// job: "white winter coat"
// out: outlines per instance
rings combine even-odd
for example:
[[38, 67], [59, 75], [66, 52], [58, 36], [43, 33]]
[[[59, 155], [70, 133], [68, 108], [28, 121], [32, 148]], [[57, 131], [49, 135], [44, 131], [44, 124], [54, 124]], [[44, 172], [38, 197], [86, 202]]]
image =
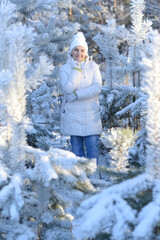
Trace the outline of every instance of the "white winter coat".
[[[66, 64], [61, 67], [60, 72], [60, 82], [62, 90], [63, 96], [61, 110], [61, 115], [60, 130], [61, 134], [66, 135], [87, 136], [92, 135], [101, 134], [102, 130], [102, 126], [99, 107], [98, 96], [100, 94], [102, 86], [102, 81], [101, 76], [98, 65], [94, 62], [87, 60], [82, 64], [81, 63], [82, 72], [73, 69], [76, 62], [71, 58], [69, 58]], [[67, 102], [66, 95], [74, 92], [75, 90], [78, 96], [78, 99], [72, 102]]]

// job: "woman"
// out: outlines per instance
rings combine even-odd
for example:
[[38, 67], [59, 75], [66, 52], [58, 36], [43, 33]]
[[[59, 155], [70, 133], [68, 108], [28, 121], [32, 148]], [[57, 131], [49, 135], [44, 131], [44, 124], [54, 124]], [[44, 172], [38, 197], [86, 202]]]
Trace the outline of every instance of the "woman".
[[98, 97], [101, 91], [102, 85], [102, 81], [101, 76], [98, 65], [95, 62], [89, 61], [88, 52], [88, 46], [86, 42], [85, 38], [82, 32], [78, 32], [74, 36], [70, 46], [70, 54], [67, 63], [61, 67], [60, 72], [60, 82], [63, 93], [63, 97], [61, 111], [61, 117], [60, 130], [61, 134], [66, 135], [70, 135], [71, 139], [72, 150], [74, 154], [80, 157], [96, 158], [98, 162], [98, 142], [99, 136], [102, 131], [102, 127], [99, 108]]

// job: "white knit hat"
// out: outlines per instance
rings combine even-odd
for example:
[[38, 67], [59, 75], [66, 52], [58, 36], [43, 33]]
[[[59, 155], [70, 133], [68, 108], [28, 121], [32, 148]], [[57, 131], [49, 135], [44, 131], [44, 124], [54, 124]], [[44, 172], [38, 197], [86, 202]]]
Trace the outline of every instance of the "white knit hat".
[[85, 48], [86, 52], [87, 55], [88, 53], [88, 46], [86, 41], [85, 38], [84, 34], [81, 32], [79, 32], [73, 36], [73, 39], [70, 46], [70, 50], [69, 50], [71, 54], [72, 49], [77, 46], [80, 46]]

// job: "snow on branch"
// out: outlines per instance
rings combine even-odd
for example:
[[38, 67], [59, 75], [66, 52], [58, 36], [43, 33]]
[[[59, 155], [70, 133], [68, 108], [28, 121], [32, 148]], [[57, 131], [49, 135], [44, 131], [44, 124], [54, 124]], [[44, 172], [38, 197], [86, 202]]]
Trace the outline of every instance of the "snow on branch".
[[[51, 180], [59, 178], [55, 170], [52, 168], [49, 157], [47, 153], [39, 149], [35, 149], [29, 146], [25, 146], [24, 148], [23, 146], [23, 151], [27, 152], [26, 153], [28, 164], [31, 164], [35, 167], [31, 168], [28, 168], [27, 173], [30, 177], [31, 179], [35, 181], [35, 180], [42, 181], [46, 187], [48, 186]], [[27, 165], [27, 162], [26, 163]]]
[[38, 64], [36, 63], [33, 69], [33, 66], [30, 66], [30, 69], [28, 69], [29, 74], [28, 75], [30, 76], [28, 76], [26, 89], [30, 91], [37, 88], [44, 80], [44, 76], [51, 74], [51, 73], [54, 68], [54, 66], [49, 62], [47, 57], [43, 55], [41, 56], [40, 56]]
[[[144, 97], [140, 97], [142, 98], [139, 98], [134, 102], [130, 104], [126, 107], [116, 113], [115, 116], [120, 117], [121, 117], [127, 113], [130, 112], [132, 116], [133, 114], [131, 113], [135, 113], [138, 108], [138, 114], [134, 114], [135, 117], [136, 116], [139, 114], [140, 114], [139, 109], [144, 109], [144, 108], [146, 105], [146, 99]], [[141, 107], [139, 106], [142, 105]]]
[[[135, 34], [140, 38], [144, 39], [146, 34], [150, 28], [152, 24], [153, 23], [149, 20], [144, 20], [144, 13], [143, 13], [145, 8], [145, 4], [144, 0], [131, 0], [131, 4], [130, 2], [131, 8], [130, 7], [131, 12], [132, 22], [132, 27]], [[138, 42], [138, 39], [137, 40]]]
[[[126, 39], [129, 34], [129, 32], [123, 27], [125, 26], [119, 26], [121, 27], [116, 26], [116, 22], [115, 19], [114, 19], [107, 21], [107, 24], [103, 29], [101, 33], [97, 34], [94, 38], [95, 41], [99, 47], [105, 59], [106, 63], [106, 80], [105, 85], [110, 89], [114, 88], [118, 83], [119, 85], [122, 81], [123, 83], [123, 78], [124, 74], [122, 74], [122, 78], [120, 78], [120, 72], [122, 73], [124, 72], [123, 68], [125, 63], [127, 63], [127, 59], [124, 56], [122, 57], [119, 52], [118, 47], [119, 39], [123, 38], [125, 35]], [[117, 68], [117, 65], [121, 66], [121, 68]]]
[[[136, 193], [140, 191], [145, 190], [149, 188], [153, 185], [152, 179], [149, 180], [148, 176], [144, 175], [137, 176], [134, 180], [130, 179], [120, 184], [117, 184], [108, 188], [104, 190], [100, 193], [88, 199], [81, 204], [81, 207], [78, 211], [78, 215], [80, 216], [80, 221], [82, 225], [80, 229], [80, 236], [83, 236], [79, 239], [86, 239], [90, 236], [95, 237], [98, 232], [102, 230], [110, 223], [113, 225], [112, 233], [115, 238], [113, 239], [121, 238], [122, 240], [123, 235], [128, 228], [122, 229], [123, 224], [125, 226], [129, 224], [129, 222], [135, 222], [136, 212], [135, 210], [132, 210], [128, 203], [124, 199], [131, 197], [135, 197]], [[94, 218], [90, 216], [96, 216]]]
[[[11, 217], [12, 220], [19, 220], [19, 211], [22, 207], [24, 203], [22, 195], [21, 187], [22, 183], [21, 177], [17, 175], [15, 175], [11, 180], [11, 181], [9, 184], [9, 185], [3, 187], [0, 192], [0, 206], [3, 207], [2, 215], [6, 217]], [[7, 202], [11, 203], [8, 206]], [[12, 202], [11, 200], [12, 198]], [[4, 204], [5, 202], [5, 206]]]

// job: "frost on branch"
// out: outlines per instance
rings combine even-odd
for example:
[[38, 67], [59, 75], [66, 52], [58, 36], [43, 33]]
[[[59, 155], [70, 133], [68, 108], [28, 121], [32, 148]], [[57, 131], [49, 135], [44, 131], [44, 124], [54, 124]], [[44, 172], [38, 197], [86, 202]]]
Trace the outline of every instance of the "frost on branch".
[[118, 85], [123, 83], [124, 81], [124, 75], [125, 67], [127, 63], [127, 58], [124, 56], [120, 55], [118, 48], [119, 41], [125, 36], [126, 40], [128, 38], [129, 32], [124, 28], [126, 27], [122, 26], [117, 27], [115, 19], [114, 19], [107, 21], [107, 26], [103, 27], [103, 31], [95, 36], [94, 39], [99, 47], [105, 59], [106, 63], [106, 68], [105, 85], [108, 87], [106, 88], [110, 90], [112, 89]]

